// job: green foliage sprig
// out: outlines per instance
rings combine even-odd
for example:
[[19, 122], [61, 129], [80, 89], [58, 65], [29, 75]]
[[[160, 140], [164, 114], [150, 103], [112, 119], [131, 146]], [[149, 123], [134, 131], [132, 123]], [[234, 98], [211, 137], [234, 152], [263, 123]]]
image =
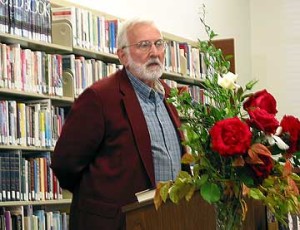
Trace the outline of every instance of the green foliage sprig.
[[[199, 18], [206, 32], [208, 39], [204, 41], [199, 40], [199, 49], [204, 55], [204, 60], [207, 67], [206, 78], [202, 80], [205, 92], [206, 103], [195, 102], [187, 91], [180, 94], [178, 90], [173, 89], [169, 101], [174, 104], [185, 121], [180, 129], [186, 134], [186, 139], [183, 144], [190, 150], [182, 157], [182, 162], [192, 166], [192, 174], [181, 171], [175, 181], [162, 182], [157, 185], [157, 190], [154, 202], [157, 208], [168, 199], [177, 204], [182, 199], [190, 200], [195, 192], [199, 192], [203, 199], [211, 204], [217, 204], [229, 198], [241, 205], [244, 217], [247, 211], [245, 197], [259, 200], [268, 207], [279, 221], [286, 223], [288, 213], [299, 213], [299, 189], [300, 177], [294, 173], [286, 145], [279, 139], [286, 134], [275, 134], [275, 127], [280, 128], [279, 124], [272, 113], [267, 109], [277, 101], [266, 90], [258, 93], [252, 93], [251, 91], [257, 81], [251, 81], [243, 87], [236, 84], [237, 75], [229, 72], [231, 55], [224, 57], [222, 50], [215, 47], [212, 40], [218, 36], [205, 22], [205, 6], [203, 6], [203, 15]], [[240, 127], [246, 127], [246, 131], [251, 133], [251, 139], [246, 149], [234, 152], [235, 145], [227, 149], [226, 144], [234, 141], [240, 146], [239, 138], [247, 143], [243, 135], [236, 137], [231, 133], [231, 126], [234, 131], [242, 132]], [[212, 131], [213, 127], [223, 128], [230, 135], [219, 141], [223, 141], [225, 152], [219, 152], [213, 143]], [[266, 127], [262, 127], [254, 115], [261, 116], [272, 123], [271, 130]], [[256, 99], [260, 96], [267, 97], [263, 100], [271, 103], [260, 105]], [[245, 104], [251, 104], [248, 108]], [[241, 126], [236, 127], [236, 123]]]

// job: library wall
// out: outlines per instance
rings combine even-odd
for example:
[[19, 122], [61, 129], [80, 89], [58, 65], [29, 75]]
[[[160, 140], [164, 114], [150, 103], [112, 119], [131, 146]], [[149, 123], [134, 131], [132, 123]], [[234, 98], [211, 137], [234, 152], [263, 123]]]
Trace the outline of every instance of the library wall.
[[262, 1], [255, 0], [251, 2], [251, 39], [252, 53], [251, 57], [252, 61], [252, 69], [253, 77], [259, 78], [259, 87], [263, 88], [267, 87], [272, 94], [276, 97], [278, 106], [279, 116], [290, 114], [300, 117], [299, 103], [300, 101], [299, 95], [300, 85], [299, 79], [300, 73], [299, 67], [300, 55], [300, 45], [299, 41], [300, 35], [300, 3], [298, 0], [280, 1], [270, 1], [272, 0]]

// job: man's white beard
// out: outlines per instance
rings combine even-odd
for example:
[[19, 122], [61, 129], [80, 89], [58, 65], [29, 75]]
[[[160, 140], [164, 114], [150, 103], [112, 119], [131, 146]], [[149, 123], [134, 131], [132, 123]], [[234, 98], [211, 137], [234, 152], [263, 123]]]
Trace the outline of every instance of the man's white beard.
[[[158, 79], [162, 76], [163, 72], [163, 65], [158, 58], [152, 58], [148, 60], [145, 64], [141, 64], [134, 62], [130, 56], [129, 57], [129, 68], [132, 69], [132, 74], [133, 72], [135, 76], [141, 80], [150, 81], [154, 81]], [[153, 63], [158, 64], [154, 68], [149, 66], [149, 65]]]

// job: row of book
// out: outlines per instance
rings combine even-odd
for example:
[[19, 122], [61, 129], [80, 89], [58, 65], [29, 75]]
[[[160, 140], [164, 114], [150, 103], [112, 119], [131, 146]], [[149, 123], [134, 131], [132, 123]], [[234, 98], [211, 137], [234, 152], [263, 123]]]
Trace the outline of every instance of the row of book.
[[[106, 63], [100, 60], [92, 59], [87, 59], [82, 56], [77, 56], [74, 54], [63, 55], [57, 54], [48, 54], [42, 51], [33, 51], [29, 49], [25, 49], [21, 48], [20, 44], [9, 44], [0, 43], [0, 88], [14, 89], [29, 92], [48, 95], [64, 96], [63, 72], [69, 69], [72, 73], [74, 81], [74, 97], [76, 97], [86, 88], [96, 81], [105, 77], [119, 69], [123, 66], [115, 63]], [[204, 62], [198, 50], [185, 43], [172, 42], [173, 46], [167, 46], [165, 71], [168, 72], [188, 71], [188, 76], [199, 79], [203, 78], [204, 74], [205, 68], [200, 68]], [[184, 50], [186, 58], [179, 58], [178, 53]], [[185, 47], [184, 49], [179, 47]]]
[[0, 208], [0, 229], [3, 230], [69, 230], [69, 216], [66, 212], [54, 211], [46, 211], [42, 209], [36, 208], [30, 205], [21, 206], [3, 207]]
[[0, 189], [0, 202], [11, 201], [29, 201], [52, 200], [62, 199], [62, 190], [59, 185], [59, 182], [50, 167], [51, 161], [50, 152], [26, 152], [19, 150], [0, 150], [0, 182], [1, 180]]
[[0, 45], [0, 88], [14, 89], [23, 91], [50, 95], [63, 96], [62, 69], [62, 55], [58, 54], [48, 54], [42, 51], [33, 51], [29, 49], [25, 49], [21, 48], [20, 44], [12, 44], [10, 45], [2, 43]]
[[74, 97], [78, 97], [87, 87], [91, 85], [95, 82], [109, 75], [122, 68], [122, 66], [114, 63], [106, 63], [100, 60], [92, 59], [87, 59], [82, 56], [76, 56], [73, 54], [68, 55], [63, 55], [62, 61], [63, 65], [63, 70], [65, 71], [70, 70], [72, 74], [74, 81]]
[[[74, 96], [77, 97], [89, 86], [95, 82], [103, 78], [108, 76], [113, 73], [117, 70], [122, 68], [124, 66], [113, 63], [106, 63], [100, 60], [91, 59], [87, 59], [82, 56], [77, 56], [73, 54], [68, 55], [63, 55], [62, 60], [63, 67], [63, 71], [70, 70], [73, 76], [74, 82]], [[204, 65], [203, 56], [198, 51], [190, 46], [188, 46], [187, 50], [190, 50], [192, 54], [187, 51], [187, 55], [189, 60], [190, 66], [188, 72], [192, 78], [201, 79], [205, 78], [206, 74], [202, 71], [206, 71], [205, 67], [201, 69], [200, 66], [206, 66]], [[167, 54], [166, 56], [166, 62], [173, 60], [171, 63], [165, 65], [165, 71], [168, 72], [177, 73], [187, 65], [180, 65], [186, 60], [181, 59], [181, 64], [178, 56], [176, 59], [173, 55], [171, 59]], [[202, 94], [201, 92], [198, 96], [196, 92], [194, 96], [200, 100]], [[175, 46], [179, 49], [179, 43]], [[198, 91], [198, 89], [193, 89], [193, 91]], [[200, 59], [202, 64], [200, 65]]]
[[120, 23], [118, 19], [109, 19], [102, 16], [96, 15], [92, 12], [88, 10], [71, 6], [69, 7], [54, 7], [51, 9], [52, 15], [52, 22], [64, 19], [68, 20], [71, 25], [72, 29], [73, 42], [73, 46], [75, 46], [102, 52], [115, 54], [117, 49], [117, 35], [119, 24]]
[[176, 89], [182, 90], [188, 92], [191, 96], [193, 100], [193, 101], [201, 103], [206, 104], [208, 103], [205, 96], [205, 89], [202, 88], [198, 86], [190, 85], [179, 84], [179, 83], [173, 80], [165, 79], [164, 78], [165, 83], [171, 87], [172, 88], [178, 88]]
[[4, 145], [44, 147], [54, 147], [59, 136], [65, 119], [65, 108], [51, 105], [50, 99], [42, 99], [40, 100], [33, 100], [24, 102], [20, 102], [13, 100], [0, 100], [0, 144]]
[[[13, 33], [17, 35], [32, 38], [32, 35], [29, 36], [27, 27], [34, 28], [38, 28], [43, 31], [38, 34], [44, 34], [44, 31], [50, 30], [46, 18], [51, 13], [50, 29], [52, 22], [64, 19], [68, 20], [72, 26], [73, 40], [73, 45], [85, 48], [92, 50], [115, 54], [117, 47], [117, 35], [118, 29], [121, 23], [118, 19], [108, 19], [103, 16], [94, 15], [91, 11], [74, 7], [55, 7], [51, 9], [49, 0], [13, 0], [8, 0], [0, 4], [0, 29], [8, 27], [3, 32]], [[201, 52], [196, 48], [185, 42], [177, 42], [171, 40], [167, 42], [166, 53], [166, 71], [177, 73], [194, 78], [201, 79], [205, 73], [205, 66]], [[21, 51], [19, 45], [16, 47], [9, 46], [9, 48], [3, 47], [1, 56], [2, 60], [9, 59], [7, 63], [3, 62], [2, 81], [9, 79], [11, 74], [15, 74], [19, 76], [11, 76], [12, 79], [16, 77], [16, 88], [25, 87], [27, 84], [21, 81], [21, 79], [30, 78], [29, 74], [36, 76], [47, 78], [46, 73], [40, 73], [44, 69], [33, 65], [43, 62], [44, 57], [39, 57], [46, 54], [37, 52], [37, 57], [30, 57], [31, 50]], [[52, 81], [52, 87], [59, 87], [59, 89], [49, 90], [49, 94], [54, 92], [61, 96], [61, 75], [59, 62], [61, 57], [57, 56], [58, 60], [53, 62], [58, 63], [57, 68], [53, 68], [52, 75], [48, 70], [48, 81]], [[47, 87], [47, 83], [39, 79], [38, 84], [42, 84], [38, 88], [43, 88]], [[37, 19], [30, 14], [35, 14], [42, 19]], [[46, 62], [39, 65], [47, 68]], [[26, 69], [22, 70], [17, 70], [21, 66]], [[1, 26], [6, 23], [11, 26]], [[53, 63], [47, 63], [50, 67]], [[11, 73], [5, 73], [10, 70]], [[36, 74], [31, 71], [37, 71]], [[27, 87], [36, 87], [30, 85]], [[1, 86], [1, 78], [0, 80], [0, 88]], [[12, 51], [8, 50], [10, 47]], [[8, 19], [4, 19], [8, 16]], [[21, 76], [22, 74], [27, 76]]]
[[100, 60], [88, 59], [82, 56], [76, 56], [73, 54], [68, 55], [52, 54], [48, 54], [42, 51], [33, 51], [29, 49], [22, 49], [20, 44], [16, 44], [8, 45], [0, 42], [0, 88], [12, 89], [34, 93], [47, 95], [64, 96], [63, 87], [63, 71], [71, 69], [74, 80], [74, 87], [75, 97], [79, 95], [83, 90], [94, 82], [104, 77], [121, 68], [123, 66], [113, 63], [106, 63]]
[[206, 76], [206, 65], [204, 59], [204, 54], [200, 52], [200, 50], [185, 42], [179, 42], [171, 40], [167, 42], [165, 54], [165, 68], [166, 72], [177, 73], [187, 77], [198, 79], [204, 79]]
[[3, 1], [0, 1], [0, 32], [13, 34], [27, 38], [45, 42], [51, 42], [51, 30], [52, 26], [51, 13], [51, 7], [50, 0], [7, 0]]
[[[55, 21], [65, 19], [69, 21], [72, 27], [73, 39], [73, 45], [76, 46], [86, 48], [92, 50], [115, 54], [117, 47], [116, 42], [118, 29], [123, 23], [116, 19], [113, 20], [107, 19], [103, 16], [98, 16], [87, 10], [69, 6], [71, 7], [62, 7], [52, 8], [52, 20]], [[177, 73], [194, 78], [201, 79], [203, 74], [205, 73], [205, 64], [203, 60], [203, 54], [196, 48], [186, 42], [177, 42], [172, 40], [168, 40], [166, 48], [166, 58], [165, 62], [166, 66], [166, 71], [169, 72]]]

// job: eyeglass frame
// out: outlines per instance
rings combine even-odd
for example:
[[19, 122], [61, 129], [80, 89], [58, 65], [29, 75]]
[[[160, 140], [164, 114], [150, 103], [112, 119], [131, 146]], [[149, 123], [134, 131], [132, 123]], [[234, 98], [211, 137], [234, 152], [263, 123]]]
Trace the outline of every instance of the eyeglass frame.
[[[143, 40], [133, 44], [127, 45], [122, 47], [122, 49], [128, 48], [132, 46], [136, 46], [136, 48], [144, 52], [149, 52], [153, 44], [155, 46], [157, 50], [165, 50], [167, 45], [167, 42], [166, 41], [162, 39], [159, 39], [153, 42], [149, 40]], [[144, 48], [146, 47], [142, 48], [142, 44], [144, 43], [148, 43], [147, 44], [147, 48], [146, 49]], [[162, 42], [162, 44], [161, 48], [157, 46], [158, 41], [159, 42]], [[146, 45], [146, 44], [143, 44], [145, 45]]]

